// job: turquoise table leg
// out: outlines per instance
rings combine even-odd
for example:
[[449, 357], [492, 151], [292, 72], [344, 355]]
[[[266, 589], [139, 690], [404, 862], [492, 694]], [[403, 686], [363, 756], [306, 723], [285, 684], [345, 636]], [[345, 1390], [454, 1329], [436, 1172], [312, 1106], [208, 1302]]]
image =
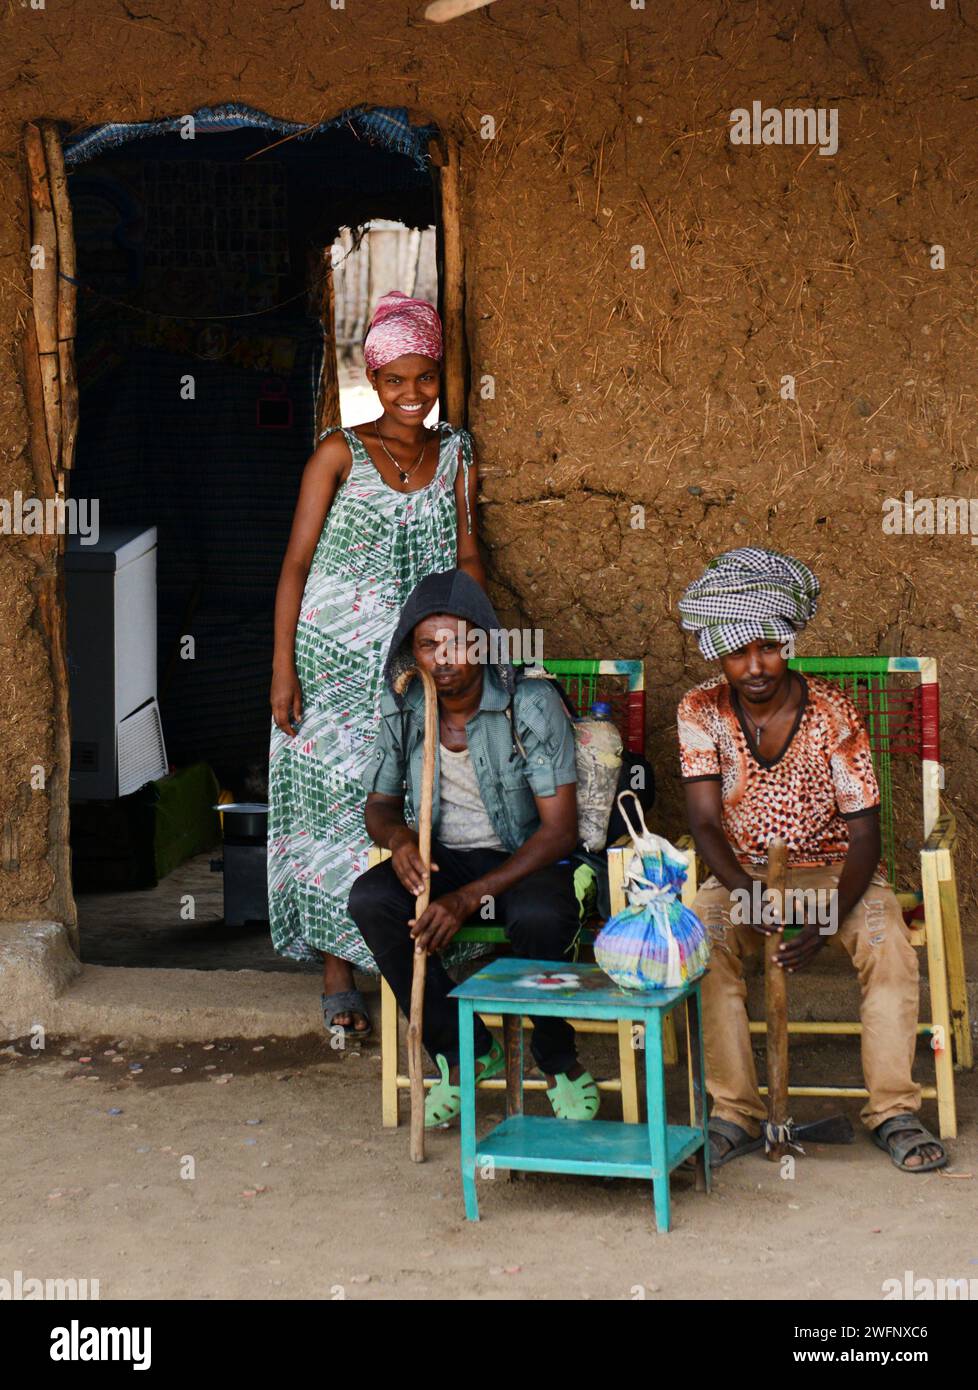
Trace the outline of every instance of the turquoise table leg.
[[461, 1132], [461, 1168], [465, 1213], [468, 1220], [477, 1221], [479, 1217], [476, 1182], [475, 1081], [474, 1035], [473, 1026], [473, 1004], [469, 1001], [459, 1001], [460, 1069], [461, 1110], [460, 1114]]
[[506, 1117], [523, 1114], [523, 1038], [522, 1017], [518, 1015], [504, 1014], [502, 1019], [504, 1039], [506, 1088]]
[[709, 1193], [711, 1188], [710, 1148], [708, 1130], [705, 1082], [705, 1070], [700, 986], [697, 982], [687, 1000], [687, 1014], [688, 1024], [687, 1045], [691, 1062], [695, 1114], [690, 1123], [700, 1128], [703, 1138], [703, 1147], [696, 1157], [696, 1189]]
[[[502, 1018], [506, 1067], [506, 1112], [507, 1118], [523, 1114], [523, 1031], [521, 1015], [504, 1014]], [[508, 1180], [512, 1183], [521, 1181], [525, 1175], [520, 1169], [510, 1169]]]
[[652, 1164], [657, 1174], [653, 1181], [654, 1203], [657, 1231], [668, 1232], [670, 1228], [670, 1185], [667, 1154], [667, 1126], [663, 1058], [663, 1010], [649, 1010], [645, 1031], [646, 1041], [645, 1067], [646, 1071], [647, 1117]]

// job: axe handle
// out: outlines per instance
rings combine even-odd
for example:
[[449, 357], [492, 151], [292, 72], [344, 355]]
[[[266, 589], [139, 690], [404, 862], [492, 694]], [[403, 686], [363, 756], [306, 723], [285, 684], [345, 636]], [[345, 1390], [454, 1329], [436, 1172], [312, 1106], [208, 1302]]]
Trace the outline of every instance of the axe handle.
[[[775, 961], [783, 939], [782, 930], [764, 938], [765, 968], [765, 1003], [767, 1030], [766, 1041], [768, 1100], [768, 1120], [771, 1125], [784, 1126], [788, 1120], [788, 1065], [787, 986], [785, 971]], [[768, 847], [767, 888], [783, 921], [786, 879], [787, 847], [783, 840], [773, 838]], [[774, 1143], [767, 1148], [767, 1159], [778, 1161], [786, 1151], [785, 1143]]]
[[[423, 1081], [422, 1052], [422, 1024], [428, 953], [416, 947], [414, 954], [407, 1042], [411, 1105], [410, 1136], [410, 1153], [412, 1161], [420, 1163], [425, 1159], [424, 1119], [425, 1091]], [[438, 732], [437, 692], [432, 677], [426, 672], [416, 667], [415, 672], [422, 681], [425, 700], [424, 742], [421, 803], [419, 817], [419, 850], [426, 872], [424, 886], [415, 903], [415, 919], [419, 918], [429, 905], [430, 893], [432, 814], [434, 774]]]

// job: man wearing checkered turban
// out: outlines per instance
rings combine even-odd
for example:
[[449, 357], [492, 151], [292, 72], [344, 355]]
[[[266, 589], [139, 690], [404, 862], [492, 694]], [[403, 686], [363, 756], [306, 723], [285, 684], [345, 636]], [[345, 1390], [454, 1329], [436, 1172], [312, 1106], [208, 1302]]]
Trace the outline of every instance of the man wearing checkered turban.
[[767, 1115], [758, 1088], [745, 1002], [743, 961], [775, 927], [765, 912], [763, 893], [769, 844], [777, 836], [788, 846], [788, 893], [776, 908], [780, 922], [801, 929], [778, 948], [777, 961], [788, 973], [808, 966], [831, 936], [846, 951], [860, 975], [863, 1068], [868, 1098], [861, 1115], [875, 1142], [905, 1173], [931, 1171], [948, 1163], [943, 1147], [919, 1122], [920, 1087], [911, 1079], [919, 1004], [918, 966], [899, 904], [880, 863], [880, 800], [867, 730], [853, 701], [833, 682], [790, 668], [791, 643], [815, 613], [821, 586], [812, 571], [798, 559], [756, 546], [721, 553], [684, 592], [679, 604], [683, 628], [696, 633], [703, 656], [719, 661], [722, 673], [687, 693], [678, 710], [680, 758], [688, 818], [698, 853], [712, 871], [692, 905], [711, 935], [711, 965], [702, 985], [706, 1080], [712, 1103], [710, 1123], [711, 1164], [716, 1167], [762, 1146], [761, 1125]]

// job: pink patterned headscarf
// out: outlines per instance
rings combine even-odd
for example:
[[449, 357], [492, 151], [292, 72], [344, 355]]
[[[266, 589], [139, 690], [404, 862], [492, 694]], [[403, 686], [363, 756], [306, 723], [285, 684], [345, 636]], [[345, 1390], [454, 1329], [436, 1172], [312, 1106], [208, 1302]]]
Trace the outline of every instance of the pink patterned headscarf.
[[409, 297], [397, 290], [385, 294], [377, 304], [364, 344], [365, 365], [375, 370], [405, 354], [419, 354], [440, 362], [443, 354], [441, 321], [435, 307], [425, 300]]

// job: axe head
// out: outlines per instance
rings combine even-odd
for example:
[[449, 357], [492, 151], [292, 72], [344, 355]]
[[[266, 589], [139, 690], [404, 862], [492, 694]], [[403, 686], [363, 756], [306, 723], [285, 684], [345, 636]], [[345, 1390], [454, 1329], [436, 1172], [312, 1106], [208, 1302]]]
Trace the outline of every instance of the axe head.
[[783, 1126], [769, 1121], [762, 1123], [766, 1151], [792, 1149], [801, 1154], [806, 1153], [801, 1141], [820, 1144], [849, 1144], [854, 1142], [854, 1131], [848, 1118], [843, 1115], [836, 1115], [796, 1125], [790, 1118]]

